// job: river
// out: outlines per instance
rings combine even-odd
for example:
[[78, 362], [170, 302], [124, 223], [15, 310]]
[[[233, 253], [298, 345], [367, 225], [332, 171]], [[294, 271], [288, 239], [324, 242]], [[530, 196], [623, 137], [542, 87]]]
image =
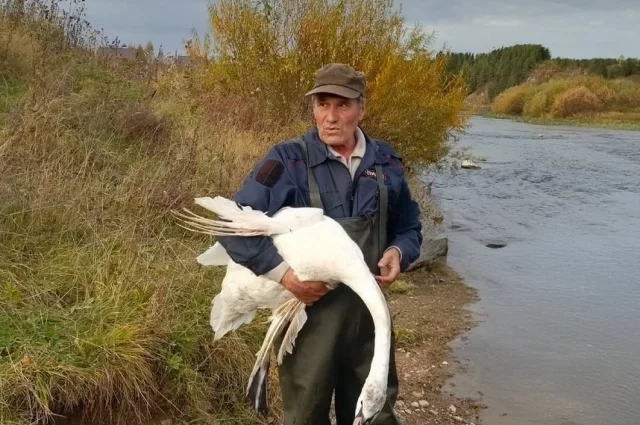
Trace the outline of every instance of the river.
[[[444, 388], [460, 396], [478, 398], [488, 406], [481, 417], [486, 425], [634, 425], [640, 423], [640, 132], [533, 125], [475, 117], [457, 145], [487, 159], [478, 170], [461, 170], [454, 176], [438, 176], [431, 191], [439, 200], [446, 216], [444, 236], [449, 237], [449, 264], [479, 291], [480, 301], [469, 306], [479, 324], [451, 345], [464, 368]], [[507, 244], [502, 248], [488, 248], [487, 244]]]

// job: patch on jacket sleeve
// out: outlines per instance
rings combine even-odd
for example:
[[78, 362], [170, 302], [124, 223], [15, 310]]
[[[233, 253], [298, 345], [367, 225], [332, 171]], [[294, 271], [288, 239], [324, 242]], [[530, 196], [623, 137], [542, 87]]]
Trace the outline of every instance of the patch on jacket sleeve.
[[255, 180], [259, 183], [267, 187], [271, 188], [278, 182], [282, 175], [284, 171], [284, 166], [281, 162], [271, 159], [267, 159], [264, 163], [256, 173], [255, 176]]

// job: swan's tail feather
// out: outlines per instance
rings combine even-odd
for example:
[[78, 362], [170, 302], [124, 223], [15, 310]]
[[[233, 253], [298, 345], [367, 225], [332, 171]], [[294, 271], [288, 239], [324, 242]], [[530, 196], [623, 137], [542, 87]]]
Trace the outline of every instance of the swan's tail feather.
[[291, 315], [290, 324], [286, 331], [279, 349], [277, 357], [277, 362], [279, 366], [282, 362], [285, 352], [291, 354], [294, 346], [296, 337], [306, 322], [307, 316], [305, 309], [305, 304], [299, 301], [297, 304], [291, 311]]
[[235, 201], [219, 196], [213, 198], [209, 197], [199, 197], [194, 199], [195, 203], [208, 210], [215, 213], [223, 219], [236, 220], [247, 220], [253, 218], [253, 220], [259, 220], [267, 216], [265, 213], [258, 210], [254, 210], [248, 206], [240, 206]]
[[255, 364], [248, 381], [247, 392], [247, 397], [251, 404], [252, 408], [259, 412], [267, 411], [268, 407], [266, 381], [270, 364], [270, 350], [273, 346], [278, 335], [280, 335], [287, 323], [291, 321], [297, 311], [299, 302], [296, 298], [284, 303], [273, 312], [271, 324], [268, 329], [261, 347], [257, 354], [257, 358]]
[[267, 234], [280, 233], [288, 230], [286, 223], [269, 216], [264, 212], [259, 210], [255, 210], [247, 206], [239, 206], [236, 202], [217, 195], [215, 198], [205, 197], [195, 198], [195, 203], [217, 214], [220, 219], [229, 221], [233, 223], [235, 227], [250, 229], [254, 231], [263, 231]]
[[216, 295], [212, 301], [212, 306], [210, 316], [210, 324], [214, 332], [214, 340], [217, 340], [221, 338], [227, 333], [240, 327], [241, 325], [250, 323], [254, 319], [256, 312], [255, 310], [241, 314], [230, 315], [226, 305], [226, 301], [222, 293]]
[[247, 396], [250, 401], [252, 408], [257, 412], [263, 414], [267, 414], [269, 409], [268, 396], [268, 390], [267, 381], [270, 365], [268, 361], [265, 366], [259, 368], [256, 370], [257, 374], [250, 381], [247, 393]]
[[253, 226], [243, 223], [229, 222], [210, 219], [202, 217], [184, 208], [185, 214], [172, 210], [171, 213], [179, 219], [178, 226], [194, 232], [217, 236], [265, 236], [271, 234], [262, 226]]

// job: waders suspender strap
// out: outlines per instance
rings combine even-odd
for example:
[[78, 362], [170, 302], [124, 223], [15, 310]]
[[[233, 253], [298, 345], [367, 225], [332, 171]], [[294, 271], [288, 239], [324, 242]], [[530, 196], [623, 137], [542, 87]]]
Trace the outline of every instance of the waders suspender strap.
[[380, 204], [378, 227], [378, 242], [381, 255], [386, 248], [387, 242], [387, 224], [388, 202], [388, 191], [384, 181], [384, 174], [381, 165], [377, 164], [375, 167], [379, 193], [379, 206]]
[[308, 176], [309, 194], [311, 203], [311, 207], [323, 209], [323, 205], [321, 200], [319, 188], [317, 182], [311, 169], [308, 165], [309, 161], [308, 152], [306, 144], [303, 139], [297, 141], [301, 146], [305, 156], [305, 163], [307, 166]]
[[[379, 199], [380, 209], [379, 214], [378, 233], [379, 243], [384, 246], [379, 247], [382, 252], [385, 248], [386, 244], [387, 215], [388, 209], [388, 191], [384, 181], [384, 175], [381, 165], [377, 164], [375, 167], [376, 171], [376, 176], [379, 193]], [[308, 165], [309, 159], [307, 146], [304, 140], [300, 139], [297, 142], [301, 147], [304, 153], [308, 174], [309, 194], [311, 202], [311, 206], [314, 207], [323, 209], [323, 205], [320, 196], [318, 184], [312, 171]]]

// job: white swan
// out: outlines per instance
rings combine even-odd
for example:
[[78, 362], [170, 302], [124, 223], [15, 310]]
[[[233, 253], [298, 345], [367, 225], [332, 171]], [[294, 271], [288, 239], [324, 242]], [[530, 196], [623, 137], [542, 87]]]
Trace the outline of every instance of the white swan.
[[[361, 250], [336, 221], [324, 215], [320, 208], [283, 208], [271, 217], [247, 207], [238, 207], [236, 203], [221, 197], [211, 198], [195, 198], [197, 204], [217, 214], [223, 221], [206, 219], [187, 211], [189, 215], [174, 213], [192, 230], [205, 234], [246, 236], [265, 235], [271, 236], [276, 249], [295, 272], [301, 281], [312, 280], [326, 282], [331, 290], [341, 282], [350, 287], [363, 301], [371, 313], [375, 328], [374, 353], [369, 372], [356, 405], [354, 425], [369, 423], [383, 408], [386, 398], [391, 330], [389, 311], [383, 294], [365, 262]], [[305, 305], [278, 283], [256, 275], [244, 267], [233, 262], [221, 245], [217, 243], [197, 258], [204, 265], [227, 265], [227, 273], [223, 281], [221, 292], [212, 301], [211, 324], [217, 338], [253, 319], [258, 308], [272, 309], [271, 322], [250, 377], [247, 394], [256, 410], [265, 410], [267, 406], [266, 379], [269, 366], [269, 352], [277, 337], [290, 322], [277, 356], [279, 364], [285, 352], [292, 353], [295, 337], [306, 321]]]

